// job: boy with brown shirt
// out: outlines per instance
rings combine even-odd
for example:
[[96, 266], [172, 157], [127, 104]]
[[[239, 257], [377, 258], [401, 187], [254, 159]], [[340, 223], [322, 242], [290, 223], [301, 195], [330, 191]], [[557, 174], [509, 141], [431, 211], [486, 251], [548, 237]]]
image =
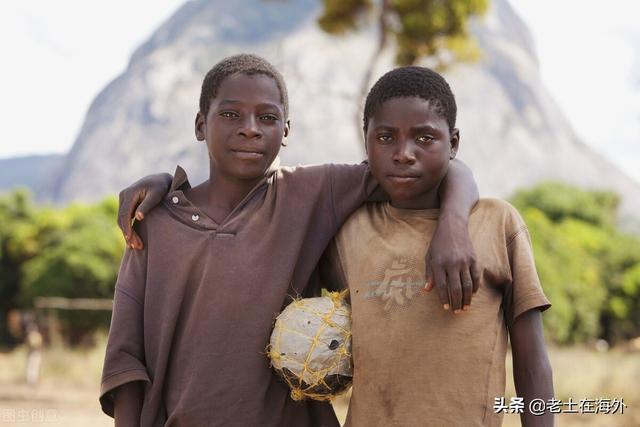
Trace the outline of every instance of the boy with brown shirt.
[[[104, 412], [115, 417], [116, 425], [174, 426], [337, 426], [337, 420], [328, 402], [292, 402], [285, 384], [279, 381], [270, 368], [265, 353], [275, 312], [280, 311], [289, 295], [310, 295], [318, 292], [315, 270], [323, 251], [347, 216], [371, 195], [376, 184], [370, 176], [367, 165], [327, 165], [279, 169], [276, 156], [289, 130], [286, 88], [281, 76], [268, 62], [251, 55], [240, 55], [222, 60], [205, 76], [195, 126], [197, 140], [206, 141], [209, 153], [210, 179], [192, 189], [182, 168], [175, 172], [168, 194], [163, 186], [161, 204], [148, 212], [136, 229], [145, 241], [144, 247], [129, 234], [129, 242], [140, 250], [126, 250], [116, 286], [113, 317], [104, 365], [100, 399]], [[452, 234], [445, 230], [439, 251], [446, 256], [460, 251], [447, 251], [447, 241], [467, 242], [466, 216], [476, 199], [463, 170], [447, 178], [457, 191], [447, 190], [450, 216], [465, 218]], [[154, 193], [145, 187], [143, 194]], [[121, 200], [129, 200], [125, 191]]]
[[[458, 287], [449, 287], [452, 304], [464, 307], [460, 315], [442, 311], [438, 299], [422, 291], [423, 264], [420, 259], [430, 245], [423, 237], [432, 235], [440, 213], [438, 187], [458, 149], [459, 131], [455, 128], [456, 106], [454, 97], [446, 81], [434, 71], [419, 67], [402, 67], [382, 76], [368, 94], [364, 114], [364, 128], [368, 158], [372, 174], [390, 197], [390, 203], [368, 203], [353, 213], [338, 233], [325, 258], [325, 281], [349, 288], [352, 307], [354, 382], [346, 425], [373, 427], [450, 426], [500, 426], [503, 414], [493, 411], [494, 399], [504, 396], [507, 331], [511, 339], [516, 390], [524, 400], [523, 426], [553, 426], [553, 413], [535, 417], [527, 409], [532, 399], [548, 400], [553, 397], [552, 375], [543, 337], [540, 312], [550, 307], [537, 278], [527, 227], [515, 209], [506, 202], [495, 199], [481, 199], [470, 214], [469, 228], [481, 277], [472, 308]], [[436, 279], [452, 281], [450, 275]]]

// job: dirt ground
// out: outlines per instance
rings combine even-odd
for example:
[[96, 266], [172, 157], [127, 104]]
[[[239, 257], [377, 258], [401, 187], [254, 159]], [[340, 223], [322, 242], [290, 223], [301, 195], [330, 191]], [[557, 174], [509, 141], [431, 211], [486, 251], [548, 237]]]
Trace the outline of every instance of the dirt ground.
[[43, 426], [88, 427], [112, 426], [113, 422], [110, 418], [101, 415], [96, 396], [96, 390], [73, 387], [58, 387], [50, 385], [40, 385], [35, 388], [22, 384], [0, 384], [0, 426]]
[[[0, 353], [0, 427], [10, 426], [23, 427], [32, 426], [97, 427], [113, 425], [112, 420], [102, 413], [97, 400], [101, 367], [104, 350], [103, 344], [88, 350], [48, 349], [43, 358], [41, 381], [36, 387], [26, 385], [24, 379], [25, 350], [20, 348], [11, 352]], [[604, 354], [585, 349], [566, 348], [562, 349], [551, 349], [550, 354], [554, 371], [554, 380], [557, 398], [565, 400], [571, 397], [575, 400], [581, 398], [622, 397], [627, 406], [624, 415], [572, 415], [562, 414], [557, 417], [557, 425], [561, 427], [623, 427], [640, 426], [640, 388], [637, 383], [640, 378], [640, 353], [609, 352]], [[334, 405], [340, 418], [344, 419], [348, 405], [348, 395], [336, 399]], [[509, 415], [505, 418], [504, 427], [520, 426], [518, 415]], [[506, 396], [515, 396], [512, 383], [508, 380]]]

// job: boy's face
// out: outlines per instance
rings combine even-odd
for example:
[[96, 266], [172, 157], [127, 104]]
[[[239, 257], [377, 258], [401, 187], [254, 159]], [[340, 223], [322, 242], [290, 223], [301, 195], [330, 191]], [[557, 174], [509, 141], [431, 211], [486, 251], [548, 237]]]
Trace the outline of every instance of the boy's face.
[[206, 118], [199, 112], [196, 118], [195, 128], [198, 141], [206, 140], [210, 159], [214, 163], [216, 173], [239, 179], [256, 179], [263, 176], [278, 154], [283, 138], [288, 135], [289, 125], [285, 118], [279, 89], [274, 80], [268, 76], [259, 74], [253, 75], [235, 74], [225, 78], [219, 86], [216, 97], [210, 100], [210, 107]]
[[366, 134], [366, 146], [370, 167], [373, 175], [390, 197], [393, 205], [400, 208], [416, 209], [425, 208], [434, 208], [439, 206], [437, 193], [439, 185], [447, 171], [450, 158], [454, 158], [458, 147], [459, 133], [457, 129], [450, 132], [447, 121], [431, 107], [428, 101], [418, 97], [391, 98], [384, 102], [370, 119]]

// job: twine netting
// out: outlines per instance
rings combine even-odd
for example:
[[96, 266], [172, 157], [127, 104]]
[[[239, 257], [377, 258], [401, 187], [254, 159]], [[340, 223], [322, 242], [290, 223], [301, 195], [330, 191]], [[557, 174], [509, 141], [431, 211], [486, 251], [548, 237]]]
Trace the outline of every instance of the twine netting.
[[272, 366], [290, 387], [292, 399], [297, 401], [309, 398], [316, 400], [327, 400], [347, 390], [352, 383], [353, 369], [351, 350], [351, 309], [345, 300], [346, 296], [346, 292], [333, 292], [324, 297], [298, 299], [289, 304], [277, 318], [271, 337], [268, 352]]

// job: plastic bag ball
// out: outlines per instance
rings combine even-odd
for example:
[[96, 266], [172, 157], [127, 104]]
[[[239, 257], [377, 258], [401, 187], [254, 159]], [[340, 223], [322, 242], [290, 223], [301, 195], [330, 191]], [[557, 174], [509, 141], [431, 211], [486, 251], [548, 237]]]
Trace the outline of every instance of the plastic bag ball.
[[333, 397], [346, 391], [352, 383], [353, 369], [351, 350], [351, 310], [345, 299], [345, 293], [334, 292], [322, 297], [293, 300], [277, 317], [268, 348], [271, 365], [290, 387], [292, 400], [301, 400], [308, 398], [316, 400], [329, 400]]

